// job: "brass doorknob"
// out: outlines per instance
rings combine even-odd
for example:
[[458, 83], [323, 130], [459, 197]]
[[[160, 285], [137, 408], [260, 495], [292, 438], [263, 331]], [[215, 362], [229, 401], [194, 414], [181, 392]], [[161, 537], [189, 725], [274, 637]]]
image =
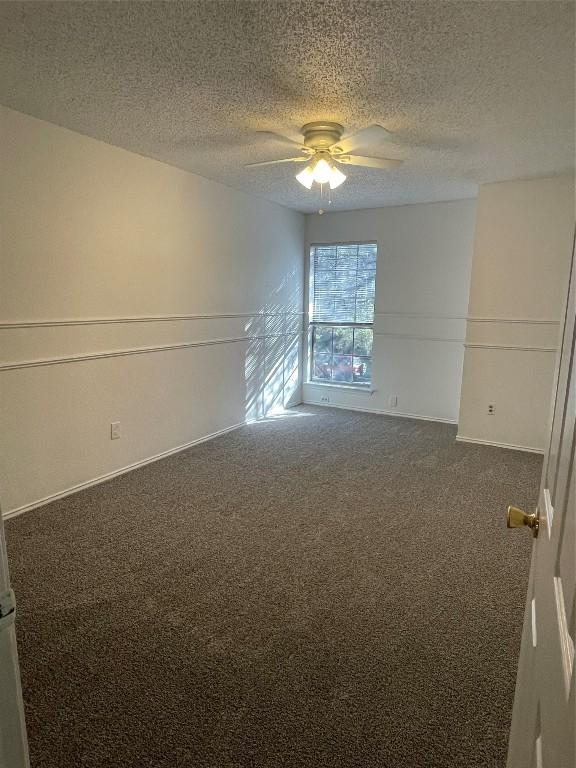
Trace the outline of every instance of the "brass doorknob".
[[534, 537], [537, 537], [539, 528], [539, 517], [537, 512], [529, 514], [520, 509], [513, 506], [509, 506], [507, 512], [507, 527], [512, 528], [529, 527], [532, 531]]

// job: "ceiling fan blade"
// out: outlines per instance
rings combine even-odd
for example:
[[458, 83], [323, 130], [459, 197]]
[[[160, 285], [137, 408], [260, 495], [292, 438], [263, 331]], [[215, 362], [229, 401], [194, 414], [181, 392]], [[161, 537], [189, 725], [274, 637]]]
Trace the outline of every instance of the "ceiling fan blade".
[[255, 132], [260, 137], [273, 139], [273, 140], [294, 146], [296, 146], [300, 149], [304, 149], [303, 141], [292, 136], [284, 135], [273, 131], [263, 130], [259, 130]]
[[363, 147], [384, 142], [393, 139], [393, 134], [382, 126], [375, 124], [354, 132], [344, 137], [333, 146], [341, 149], [343, 153], [347, 153], [358, 147]]
[[265, 166], [280, 164], [285, 163], [290, 163], [305, 162], [310, 160], [310, 155], [300, 156], [294, 157], [275, 160], [271, 160], [259, 162], [249, 163], [244, 165], [245, 168]]
[[337, 162], [344, 165], [348, 165], [359, 166], [382, 169], [392, 169], [402, 164], [402, 160], [395, 159], [381, 158], [357, 155], [347, 155], [334, 155], [333, 158]]

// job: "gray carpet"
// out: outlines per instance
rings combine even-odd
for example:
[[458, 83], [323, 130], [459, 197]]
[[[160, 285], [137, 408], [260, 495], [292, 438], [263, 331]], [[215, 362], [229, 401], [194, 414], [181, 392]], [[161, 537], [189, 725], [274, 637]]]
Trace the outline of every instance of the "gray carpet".
[[529, 536], [505, 528], [505, 505], [533, 506], [537, 497], [541, 457], [489, 447], [456, 444], [454, 426], [301, 406], [290, 417], [260, 422], [9, 521], [7, 531], [13, 579], [19, 602], [18, 634], [33, 768], [181, 767], [199, 768], [504, 768], [531, 545]]

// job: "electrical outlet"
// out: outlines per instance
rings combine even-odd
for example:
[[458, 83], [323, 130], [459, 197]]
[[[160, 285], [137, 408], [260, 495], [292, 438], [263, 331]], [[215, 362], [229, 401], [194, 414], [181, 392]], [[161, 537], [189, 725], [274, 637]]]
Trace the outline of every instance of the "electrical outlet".
[[330, 397], [327, 395], [322, 395], [320, 399], [322, 403], [330, 403]]
[[110, 426], [110, 436], [111, 440], [120, 439], [121, 437], [121, 426], [120, 422], [113, 422]]
[[494, 415], [495, 411], [495, 405], [493, 404], [488, 404], [487, 409], [487, 414], [490, 415]]
[[389, 407], [397, 407], [398, 401], [398, 400], [397, 396], [393, 395], [391, 396], [390, 396], [388, 401]]

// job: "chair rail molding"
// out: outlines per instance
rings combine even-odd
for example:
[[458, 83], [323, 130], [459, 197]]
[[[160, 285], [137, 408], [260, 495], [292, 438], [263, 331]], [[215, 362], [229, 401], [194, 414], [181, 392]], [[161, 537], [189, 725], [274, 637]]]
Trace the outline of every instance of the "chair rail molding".
[[536, 325], [559, 325], [560, 321], [557, 319], [522, 318], [509, 317], [501, 318], [477, 316], [470, 316], [466, 318], [467, 322], [472, 323], [514, 323]]
[[10, 321], [0, 322], [0, 330], [48, 327], [62, 327], [84, 325], [101, 325], [131, 323], [147, 323], [223, 319], [262, 317], [268, 317], [301, 316], [304, 312], [295, 310], [287, 310], [271, 312], [262, 311], [254, 312], [171, 315], [149, 315], [121, 317], [87, 318], [59, 319]]
[[208, 339], [181, 343], [150, 346], [66, 356], [6, 363], [0, 365], [0, 372], [55, 365], [101, 359], [111, 358], [142, 354], [208, 346], [265, 340], [275, 338], [294, 338], [302, 336], [302, 331], [295, 331], [290, 333], [274, 334], [266, 334], [228, 338]]
[[536, 352], [553, 353], [557, 352], [557, 347], [549, 347], [525, 345], [504, 344], [490, 343], [471, 343], [465, 342], [464, 347], [468, 349], [481, 349], [506, 350], [532, 352]]

